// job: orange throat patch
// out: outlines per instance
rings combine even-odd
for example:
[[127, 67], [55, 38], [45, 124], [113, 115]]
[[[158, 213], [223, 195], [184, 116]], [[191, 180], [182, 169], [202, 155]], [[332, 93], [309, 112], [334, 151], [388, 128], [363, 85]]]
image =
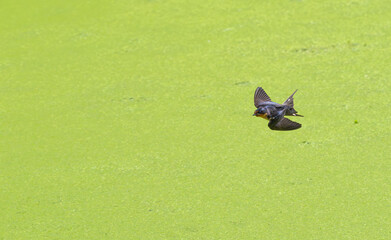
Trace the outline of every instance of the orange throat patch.
[[267, 115], [267, 113], [263, 113], [265, 114], [260, 114], [256, 116], [259, 117], [266, 119], [267, 120], [268, 120]]

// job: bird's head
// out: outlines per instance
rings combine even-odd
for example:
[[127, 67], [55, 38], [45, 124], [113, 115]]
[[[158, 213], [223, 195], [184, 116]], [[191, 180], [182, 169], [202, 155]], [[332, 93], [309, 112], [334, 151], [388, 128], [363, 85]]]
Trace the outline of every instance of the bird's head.
[[266, 120], [267, 116], [267, 113], [265, 108], [259, 108], [257, 109], [256, 109], [253, 115], [253, 116], [265, 118]]

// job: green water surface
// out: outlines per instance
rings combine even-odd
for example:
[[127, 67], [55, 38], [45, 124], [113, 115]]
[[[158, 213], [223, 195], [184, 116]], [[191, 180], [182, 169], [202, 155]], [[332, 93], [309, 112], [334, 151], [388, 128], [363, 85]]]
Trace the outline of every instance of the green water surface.
[[[0, 0], [0, 239], [301, 239], [391, 239], [391, 3], [386, 0], [304, 0], [244, 1], [170, 0], [90, 1]], [[253, 93], [257, 86], [262, 86], [274, 101], [282, 103], [296, 88], [295, 109], [306, 117], [290, 119], [303, 123], [302, 129], [289, 132], [270, 131], [265, 120], [253, 117]]]

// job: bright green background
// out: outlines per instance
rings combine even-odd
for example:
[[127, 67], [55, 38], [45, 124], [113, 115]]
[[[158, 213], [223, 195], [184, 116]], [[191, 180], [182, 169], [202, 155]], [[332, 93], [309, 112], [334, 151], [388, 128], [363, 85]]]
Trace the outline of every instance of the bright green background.
[[[391, 100], [391, 3], [387, 0], [313, 1], [307, 0], [245, 1], [181, 1], [177, 0], [135, 1], [28, 1], [0, 0], [0, 195], [0, 239], [391, 239]], [[253, 117], [253, 94], [256, 86], [263, 86], [274, 101], [282, 103], [296, 88], [295, 107], [305, 118], [293, 118], [304, 125], [300, 130], [289, 132], [270, 131], [265, 120]]]

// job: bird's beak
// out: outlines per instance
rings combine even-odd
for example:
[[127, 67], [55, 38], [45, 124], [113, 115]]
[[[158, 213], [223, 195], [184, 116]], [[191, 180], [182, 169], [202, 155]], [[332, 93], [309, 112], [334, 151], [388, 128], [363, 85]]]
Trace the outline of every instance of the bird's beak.
[[255, 112], [252, 116], [256, 116]]

